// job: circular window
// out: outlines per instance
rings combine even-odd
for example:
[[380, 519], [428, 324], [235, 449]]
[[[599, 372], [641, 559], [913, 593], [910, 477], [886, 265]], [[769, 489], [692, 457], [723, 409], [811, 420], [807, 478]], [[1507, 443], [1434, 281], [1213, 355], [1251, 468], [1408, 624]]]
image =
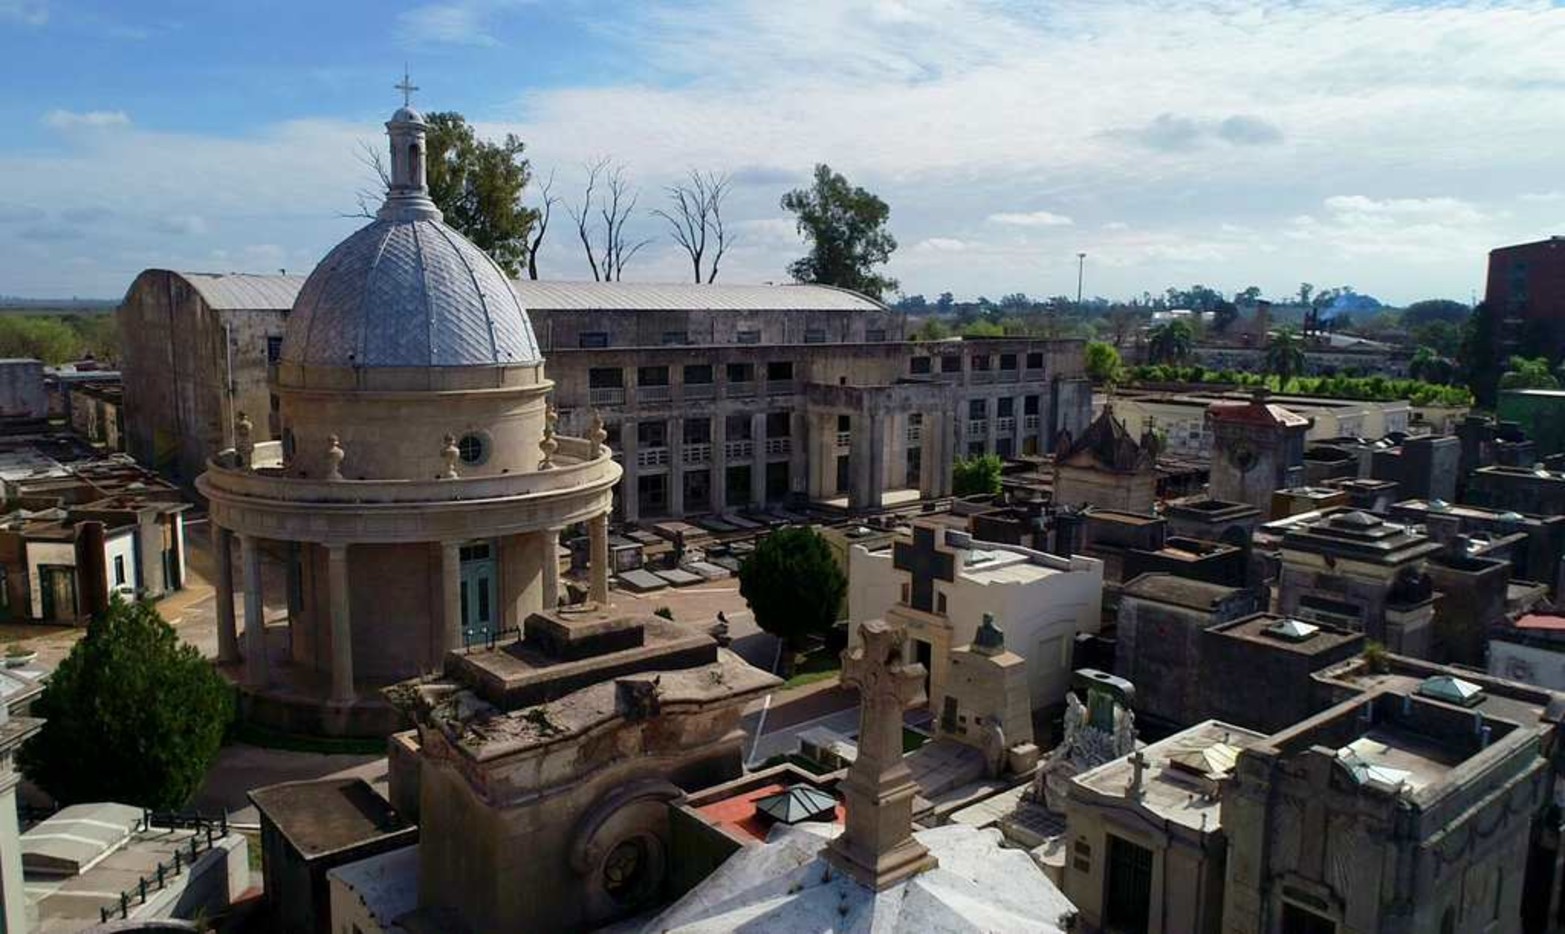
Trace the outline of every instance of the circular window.
[[474, 433], [468, 433], [461, 437], [457, 444], [460, 458], [463, 463], [470, 465], [482, 464], [487, 458], [488, 450], [485, 438], [481, 435]]
[[602, 864], [602, 882], [605, 892], [618, 904], [628, 907], [639, 906], [649, 901], [657, 893], [661, 880], [662, 871], [658, 840], [645, 834], [636, 834], [620, 841], [609, 851]]

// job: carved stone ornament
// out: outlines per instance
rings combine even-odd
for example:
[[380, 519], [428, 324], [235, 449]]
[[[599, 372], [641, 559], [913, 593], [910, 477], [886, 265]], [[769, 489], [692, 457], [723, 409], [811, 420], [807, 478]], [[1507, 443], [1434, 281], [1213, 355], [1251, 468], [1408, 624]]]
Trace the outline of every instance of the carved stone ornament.
[[252, 466], [252, 458], [254, 449], [253, 432], [253, 423], [247, 414], [241, 411], [237, 416], [234, 427], [235, 447], [239, 465], [242, 469], [249, 470]]
[[454, 435], [448, 434], [444, 437], [441, 454], [444, 464], [444, 470], [441, 476], [444, 479], [453, 479], [458, 478], [457, 463], [460, 457], [460, 451], [456, 444], [456, 439]]
[[328, 437], [328, 449], [326, 453], [326, 479], [335, 481], [344, 479], [340, 468], [346, 454], [340, 444], [340, 440], [337, 435], [333, 434]]
[[556, 431], [556, 424], [559, 417], [557, 411], [553, 405], [546, 406], [544, 433], [539, 445], [542, 455], [539, 466], [540, 471], [554, 468], [553, 457], [559, 446], [555, 437]]

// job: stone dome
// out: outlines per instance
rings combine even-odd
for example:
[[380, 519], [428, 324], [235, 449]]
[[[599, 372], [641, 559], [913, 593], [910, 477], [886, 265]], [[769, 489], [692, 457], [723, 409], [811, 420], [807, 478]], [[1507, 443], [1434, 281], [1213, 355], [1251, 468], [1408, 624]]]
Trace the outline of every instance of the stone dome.
[[427, 126], [417, 112], [404, 105], [387, 123], [391, 158], [387, 197], [375, 220], [340, 243], [316, 267], [299, 292], [287, 322], [280, 362], [306, 367], [420, 368], [537, 365], [543, 360], [531, 323], [504, 273], [487, 254], [445, 223], [428, 193], [425, 169]]
[[305, 366], [423, 367], [521, 365], [541, 363], [542, 357], [530, 320], [503, 272], [482, 250], [436, 218], [381, 217], [351, 235], [325, 257], [305, 282], [288, 317], [281, 361]]

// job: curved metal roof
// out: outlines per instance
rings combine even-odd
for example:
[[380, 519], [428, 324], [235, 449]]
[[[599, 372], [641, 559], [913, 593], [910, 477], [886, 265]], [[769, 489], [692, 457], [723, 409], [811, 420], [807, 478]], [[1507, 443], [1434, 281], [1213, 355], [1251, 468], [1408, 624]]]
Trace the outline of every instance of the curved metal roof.
[[218, 310], [286, 310], [292, 307], [296, 297], [305, 280], [303, 275], [262, 275], [242, 273], [208, 273], [174, 272], [170, 274], [183, 278], [200, 296], [210, 309]]
[[886, 311], [885, 305], [862, 294], [830, 286], [799, 284], [774, 285], [555, 281], [541, 280], [516, 280], [512, 284], [525, 307], [536, 310], [583, 311]]
[[481, 249], [436, 219], [387, 217], [372, 222], [343, 241], [324, 258], [300, 290], [289, 317], [282, 350], [283, 362], [314, 366], [418, 367], [506, 365], [542, 362], [542, 356], [526, 312], [501, 270]]

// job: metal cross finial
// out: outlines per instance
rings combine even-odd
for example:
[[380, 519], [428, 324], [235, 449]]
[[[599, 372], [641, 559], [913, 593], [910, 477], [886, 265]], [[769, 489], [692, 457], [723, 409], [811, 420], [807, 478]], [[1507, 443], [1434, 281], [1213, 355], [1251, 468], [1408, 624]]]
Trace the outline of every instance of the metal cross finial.
[[394, 85], [394, 89], [402, 91], [404, 98], [404, 107], [410, 106], [411, 96], [412, 92], [419, 90], [419, 87], [411, 85], [410, 78], [405, 64], [403, 80], [398, 84]]

